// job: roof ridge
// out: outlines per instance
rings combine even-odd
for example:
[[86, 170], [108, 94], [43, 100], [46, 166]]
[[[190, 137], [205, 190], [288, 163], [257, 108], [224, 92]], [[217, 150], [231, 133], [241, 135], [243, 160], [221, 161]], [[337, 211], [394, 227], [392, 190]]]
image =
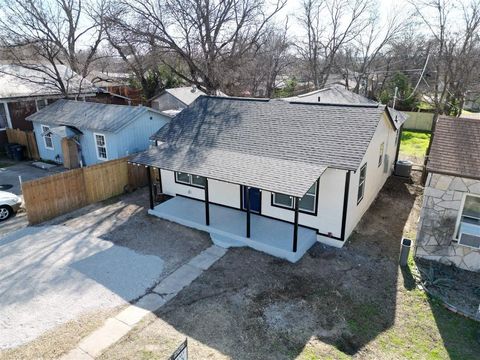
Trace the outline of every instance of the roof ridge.
[[463, 121], [478, 122], [480, 126], [480, 120], [475, 118], [463, 117], [457, 117], [445, 115], [441, 115], [439, 118], [439, 119], [451, 121], [453, 122], [458, 121]]

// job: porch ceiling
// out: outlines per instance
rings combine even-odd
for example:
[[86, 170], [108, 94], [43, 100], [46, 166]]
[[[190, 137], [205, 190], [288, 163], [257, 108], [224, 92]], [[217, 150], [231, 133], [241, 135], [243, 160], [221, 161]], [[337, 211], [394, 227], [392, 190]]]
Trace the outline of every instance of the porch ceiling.
[[297, 197], [302, 197], [327, 168], [327, 166], [262, 156], [258, 156], [239, 152], [234, 152], [216, 148], [199, 147], [177, 148], [165, 144], [139, 154], [133, 158], [130, 162], [161, 168], [167, 170], [183, 172], [218, 180], [285, 194]]

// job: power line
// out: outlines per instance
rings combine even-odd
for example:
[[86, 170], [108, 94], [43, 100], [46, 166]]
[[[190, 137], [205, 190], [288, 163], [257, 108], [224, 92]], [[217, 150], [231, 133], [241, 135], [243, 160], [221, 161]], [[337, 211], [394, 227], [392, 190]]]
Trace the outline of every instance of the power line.
[[415, 93], [418, 88], [419, 85], [423, 78], [428, 62], [429, 62], [430, 54], [428, 54], [422, 71], [415, 87], [408, 97], [404, 99], [398, 98], [398, 100], [403, 101], [409, 100]]

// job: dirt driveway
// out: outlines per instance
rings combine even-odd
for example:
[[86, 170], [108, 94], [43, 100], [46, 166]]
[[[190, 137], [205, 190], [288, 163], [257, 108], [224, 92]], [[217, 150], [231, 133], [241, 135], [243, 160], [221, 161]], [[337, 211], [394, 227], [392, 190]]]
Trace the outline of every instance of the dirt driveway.
[[218, 262], [172, 300], [102, 355], [100, 359], [166, 359], [186, 337], [189, 341], [190, 359], [342, 359], [354, 357], [360, 359], [475, 359], [480, 352], [480, 345], [477, 341], [478, 324], [449, 312], [415, 287], [409, 271], [402, 272], [397, 265], [401, 233], [413, 235], [421, 201], [421, 188], [395, 179], [391, 179], [354, 233], [346, 247], [342, 249], [325, 248], [317, 244], [298, 264], [292, 264], [249, 249], [232, 249]]
[[30, 227], [8, 235], [0, 240], [0, 347], [0, 358], [54, 358], [74, 347], [81, 338], [99, 326], [105, 318], [117, 312], [131, 300], [139, 297], [177, 268], [212, 244], [206, 234], [152, 217], [147, 215], [145, 206], [148, 202], [147, 191], [140, 190], [134, 193], [84, 208], [38, 227]]

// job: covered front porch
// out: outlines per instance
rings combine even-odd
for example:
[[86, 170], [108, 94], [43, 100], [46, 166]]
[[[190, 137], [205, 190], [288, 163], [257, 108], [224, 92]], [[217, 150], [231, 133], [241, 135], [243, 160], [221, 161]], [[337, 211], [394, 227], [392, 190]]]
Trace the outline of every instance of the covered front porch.
[[[150, 209], [149, 214], [190, 227], [210, 233], [213, 243], [223, 247], [234, 247], [247, 246], [274, 256], [282, 258], [292, 262], [298, 261], [315, 242], [317, 238], [315, 231], [298, 225], [296, 251], [293, 251], [292, 242], [294, 238], [295, 226], [286, 222], [251, 213], [249, 222], [246, 211], [209, 203], [209, 220], [207, 225], [204, 201], [177, 196]], [[246, 236], [249, 230], [250, 236]]]

